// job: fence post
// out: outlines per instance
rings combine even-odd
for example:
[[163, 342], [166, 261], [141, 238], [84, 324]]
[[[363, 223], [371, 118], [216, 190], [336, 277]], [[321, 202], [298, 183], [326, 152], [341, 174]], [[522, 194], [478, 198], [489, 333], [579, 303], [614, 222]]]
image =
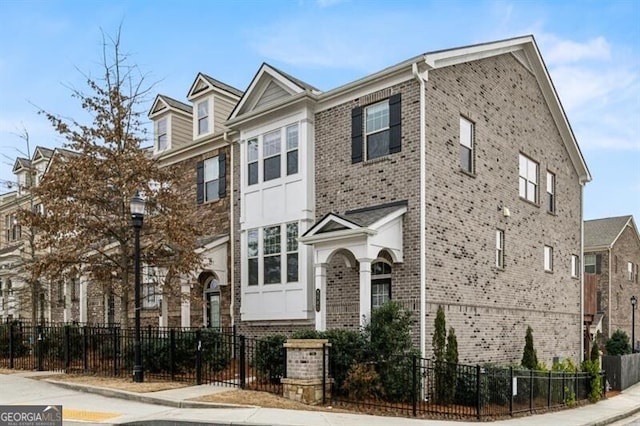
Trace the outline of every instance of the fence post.
[[412, 356], [412, 412], [414, 417], [418, 416], [417, 415], [417, 382], [417, 357], [414, 353]]
[[170, 367], [170, 373], [171, 381], [175, 381], [175, 361], [174, 363], [175, 357], [175, 329], [171, 329], [170, 332], [170, 349], [169, 353]]
[[551, 387], [552, 377], [552, 372], [551, 369], [548, 373], [548, 385], [547, 389], [548, 393], [547, 397], [548, 401], [548, 408], [550, 407], [551, 403], [551, 393], [552, 385]]
[[513, 384], [514, 384], [513, 366], [512, 365], [509, 369], [510, 375], [510, 393], [509, 408], [509, 412], [510, 416], [513, 416], [513, 410], [514, 388]]
[[579, 400], [579, 375], [576, 371], [574, 374], [575, 380], [575, 398], [574, 398], [576, 402]]
[[[326, 403], [326, 348], [326, 344], [323, 344], [322, 353], [322, 404], [325, 405]], [[284, 349], [285, 351], [285, 377], [287, 377], [286, 372], [287, 360], [286, 356], [287, 352], [285, 347]]]
[[88, 367], [88, 327], [85, 325], [83, 328], [83, 345], [82, 349], [83, 359], [83, 371], [87, 373]]
[[37, 369], [38, 371], [42, 371], [44, 370], [43, 363], [43, 358], [44, 354], [43, 347], [43, 333], [42, 326], [38, 324], [37, 329], [37, 339], [36, 343], [37, 357]]
[[14, 354], [15, 350], [14, 333], [14, 324], [15, 323], [11, 322], [9, 328], [9, 368], [12, 369], [14, 368]]
[[530, 414], [533, 410], [533, 398], [534, 394], [533, 383], [533, 370], [529, 370], [530, 374], [529, 387], [529, 402]]
[[478, 419], [480, 419], [481, 407], [481, 369], [480, 365], [476, 365], [476, 414]]
[[118, 351], [120, 341], [119, 334], [119, 328], [115, 326], [114, 325], [112, 329], [113, 339], [113, 374], [114, 376], [118, 376], [118, 367], [119, 355], [118, 357], [119, 349]]
[[198, 385], [202, 385], [202, 350], [201, 331], [199, 328], [196, 332], [197, 347], [196, 358], [196, 381]]
[[601, 378], [601, 383], [602, 387], [601, 392], [601, 397], [604, 399], [606, 396], [606, 373], [604, 370], [599, 373]]
[[562, 400], [563, 406], [565, 403], [565, 373], [563, 370], [562, 375]]
[[64, 345], [64, 367], [65, 373], [68, 373], [68, 371], [70, 364], [70, 326], [65, 324], [64, 329], [64, 337], [63, 341]]
[[233, 358], [237, 358], [237, 325], [235, 324], [233, 325], [232, 336], [232, 341], [233, 349], [232, 356]]
[[246, 382], [246, 371], [245, 348], [245, 339], [244, 335], [239, 335], [239, 354], [240, 376], [240, 388], [245, 390]]

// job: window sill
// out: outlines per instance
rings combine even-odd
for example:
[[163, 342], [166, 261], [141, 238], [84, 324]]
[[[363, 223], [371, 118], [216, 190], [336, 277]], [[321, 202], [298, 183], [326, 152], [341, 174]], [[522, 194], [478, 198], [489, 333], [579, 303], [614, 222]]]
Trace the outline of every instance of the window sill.
[[578, 276], [572, 276], [570, 277], [574, 280], [580, 280], [580, 277]]
[[503, 267], [493, 266], [491, 269], [496, 272], [504, 272], [505, 270], [505, 268]]
[[549, 274], [553, 274], [555, 272], [552, 270], [544, 270], [545, 273]]
[[465, 170], [467, 169], [459, 168], [458, 171], [462, 174], [468, 176], [472, 178], [476, 178], [477, 177], [476, 173]]
[[557, 212], [555, 211], [550, 211], [548, 210], [546, 211], [547, 213], [548, 214], [555, 217], [556, 215], [557, 217]]
[[531, 201], [527, 199], [520, 196], [520, 200], [532, 206], [539, 208], [540, 206], [539, 204]]
[[366, 160], [362, 162], [363, 166], [371, 165], [383, 162], [391, 161], [390, 154], [387, 154], [387, 155], [375, 158], [376, 159]]
[[220, 201], [224, 199], [224, 196], [223, 198], [219, 198], [214, 200], [207, 200], [203, 201], [202, 205], [211, 204], [212, 204], [216, 202]]

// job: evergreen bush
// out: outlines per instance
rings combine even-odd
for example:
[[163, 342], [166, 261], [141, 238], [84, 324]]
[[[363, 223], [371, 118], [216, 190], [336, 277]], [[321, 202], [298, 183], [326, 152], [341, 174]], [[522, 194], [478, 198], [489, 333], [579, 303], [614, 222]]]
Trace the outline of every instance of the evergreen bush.
[[522, 359], [521, 364], [523, 368], [530, 369], [535, 369], [538, 367], [538, 363], [536, 351], [534, 348], [532, 329], [529, 325], [527, 328], [525, 339], [525, 345]]
[[623, 355], [631, 353], [631, 347], [629, 338], [627, 334], [623, 330], [617, 329], [612, 335], [605, 343], [605, 347], [608, 355]]
[[278, 383], [280, 378], [284, 377], [285, 359], [285, 355], [283, 346], [287, 338], [285, 335], [270, 335], [257, 341], [252, 365], [254, 369], [257, 378], [262, 382]]

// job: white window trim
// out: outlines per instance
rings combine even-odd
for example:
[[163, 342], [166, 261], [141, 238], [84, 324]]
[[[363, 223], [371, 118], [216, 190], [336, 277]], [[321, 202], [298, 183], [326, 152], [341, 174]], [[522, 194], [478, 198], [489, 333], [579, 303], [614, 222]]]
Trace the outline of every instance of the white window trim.
[[[155, 152], [159, 153], [167, 151], [171, 149], [171, 136], [170, 138], [171, 130], [171, 123], [170, 116], [166, 116], [161, 118], [156, 121], [155, 126], [155, 140], [154, 144]], [[162, 120], [166, 122], [165, 128], [166, 142], [166, 146], [164, 149], [160, 149], [159, 142], [159, 136], [160, 138], [159, 129], [159, 125]]]
[[579, 278], [580, 274], [580, 267], [579, 256], [575, 255], [571, 255], [571, 277], [574, 278]]
[[[368, 140], [370, 136], [387, 131], [388, 133], [390, 130], [390, 110], [389, 99], [385, 99], [385, 100], [368, 105], [364, 108], [363, 115], [363, 152], [362, 152], [364, 161], [369, 161], [370, 159], [368, 155]], [[381, 128], [374, 131], [369, 132], [367, 128], [367, 113], [371, 108], [385, 104], [387, 108], [387, 123], [386, 127]], [[375, 159], [384, 157], [384, 155], [374, 158]], [[390, 134], [388, 142], [390, 145]]]
[[[244, 272], [242, 280], [242, 286], [250, 291], [261, 289], [267, 289], [278, 288], [284, 286], [292, 286], [300, 283], [303, 272], [300, 270], [301, 252], [301, 246], [299, 243], [296, 251], [288, 251], [287, 240], [287, 225], [293, 223], [298, 224], [298, 236], [300, 236], [300, 223], [297, 221], [266, 225], [261, 227], [248, 229], [243, 233], [242, 240], [242, 251], [241, 255], [243, 264], [241, 270]], [[280, 282], [266, 284], [264, 273], [264, 258], [279, 255], [280, 257]], [[279, 227], [280, 239], [280, 249], [279, 253], [273, 253], [265, 256], [264, 244], [265, 228]], [[298, 253], [298, 281], [287, 282], [287, 255]], [[249, 285], [249, 259], [257, 259], [258, 279], [258, 283]], [[257, 231], [257, 240], [258, 244], [256, 256], [249, 256], [249, 233], [252, 231]]]
[[[218, 189], [215, 193], [214, 198], [208, 199], [207, 196], [207, 183], [209, 182], [220, 181], [219, 164], [219, 156], [218, 156], [208, 158], [203, 161], [203, 181], [204, 203], [209, 202], [216, 201], [220, 199], [219, 194], [220, 190]], [[216, 172], [214, 179], [206, 180], [207, 170], [207, 163], [214, 163]]]
[[628, 273], [627, 277], [628, 281], [634, 282], [634, 264], [631, 262], [627, 262], [627, 273]]
[[[470, 150], [470, 165], [469, 169], [465, 168], [461, 162], [459, 167], [465, 172], [473, 174], [475, 171], [475, 123], [469, 119], [463, 116], [460, 116], [459, 129], [459, 148], [460, 150], [464, 148]], [[463, 124], [468, 124], [470, 133], [469, 138], [469, 147], [463, 141]]]
[[[301, 169], [301, 148], [302, 128], [301, 123], [298, 119], [297, 121], [283, 121], [276, 123], [279, 125], [261, 129], [260, 132], [253, 132], [243, 135], [242, 152], [241, 183], [245, 191], [250, 191], [258, 189], [264, 186], [269, 187], [281, 184], [286, 181], [300, 179]], [[278, 154], [267, 156], [264, 155], [264, 136], [277, 131], [280, 131], [280, 150]], [[280, 177], [264, 181], [264, 161], [277, 155], [280, 155]], [[298, 149], [298, 169], [297, 173], [287, 175], [287, 153]], [[298, 126], [298, 141], [296, 149], [287, 150], [287, 129], [293, 126]], [[258, 166], [257, 174], [258, 178], [256, 183], [249, 184], [249, 165], [257, 162]], [[249, 162], [249, 142], [257, 140], [257, 159]]]
[[[205, 137], [214, 133], [214, 120], [213, 120], [215, 108], [215, 102], [213, 97], [209, 96], [198, 100], [194, 100], [193, 107], [193, 136], [194, 140], [200, 139]], [[207, 102], [208, 112], [206, 117], [207, 119], [207, 132], [199, 133], [199, 125], [198, 106], [204, 102]]]
[[[551, 202], [547, 206], [547, 210], [549, 213], [556, 214], [556, 175], [553, 173], [547, 170], [546, 179], [546, 191], [547, 195], [551, 194]], [[547, 202], [549, 201], [547, 196]]]
[[495, 256], [495, 266], [500, 269], [505, 269], [505, 231], [497, 228], [495, 235], [496, 235]]
[[[540, 190], [539, 186], [540, 178], [540, 168], [539, 163], [524, 154], [520, 153], [518, 158], [519, 178], [519, 186], [518, 190], [520, 198], [527, 201], [535, 204], [539, 204], [539, 194]], [[536, 167], [535, 181], [531, 181], [529, 178], [529, 168], [531, 164], [535, 165]], [[529, 190], [528, 192], [529, 183], [531, 183], [534, 185], [534, 189], [533, 200], [529, 199]], [[520, 169], [520, 164], [523, 158], [526, 166], [525, 176], [522, 175]], [[520, 193], [520, 181], [525, 180], [524, 195]]]
[[553, 248], [554, 247], [545, 245], [544, 248], [544, 270], [547, 272], [553, 272], [554, 268], [553, 249]]
[[[585, 273], [596, 273], [597, 269], [597, 256], [594, 254], [586, 254], [588, 255], [584, 255], [584, 265]], [[586, 272], [586, 267], [593, 267], [593, 272]], [[588, 262], [588, 260], [590, 260], [593, 259], [593, 263]]]

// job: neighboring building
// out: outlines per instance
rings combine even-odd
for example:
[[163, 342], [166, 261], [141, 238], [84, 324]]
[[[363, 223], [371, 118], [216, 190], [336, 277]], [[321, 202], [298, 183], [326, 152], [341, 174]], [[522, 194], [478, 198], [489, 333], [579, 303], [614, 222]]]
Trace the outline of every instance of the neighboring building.
[[549, 363], [554, 356], [581, 359], [582, 309], [580, 270], [582, 189], [591, 177], [532, 36], [424, 54], [324, 93], [264, 63], [225, 125], [237, 132], [233, 150], [233, 168], [238, 196], [234, 215], [236, 322], [245, 333], [289, 332], [301, 328], [357, 328], [365, 322], [373, 308], [393, 298], [415, 313], [415, 339], [424, 355], [429, 355], [436, 308], [443, 304], [448, 325], [455, 327], [462, 362], [519, 362], [527, 326], [533, 327], [538, 358]]
[[[631, 297], [640, 298], [639, 268], [640, 262], [640, 236], [632, 215], [590, 220], [584, 222], [584, 257], [585, 293], [589, 293], [589, 284], [591, 283], [591, 292], [595, 291], [595, 298], [596, 313], [590, 329], [591, 338], [595, 338], [600, 333], [600, 345], [618, 329], [624, 330], [631, 339], [632, 314]], [[640, 315], [636, 315], [635, 333], [636, 339], [635, 347], [640, 349]]]

